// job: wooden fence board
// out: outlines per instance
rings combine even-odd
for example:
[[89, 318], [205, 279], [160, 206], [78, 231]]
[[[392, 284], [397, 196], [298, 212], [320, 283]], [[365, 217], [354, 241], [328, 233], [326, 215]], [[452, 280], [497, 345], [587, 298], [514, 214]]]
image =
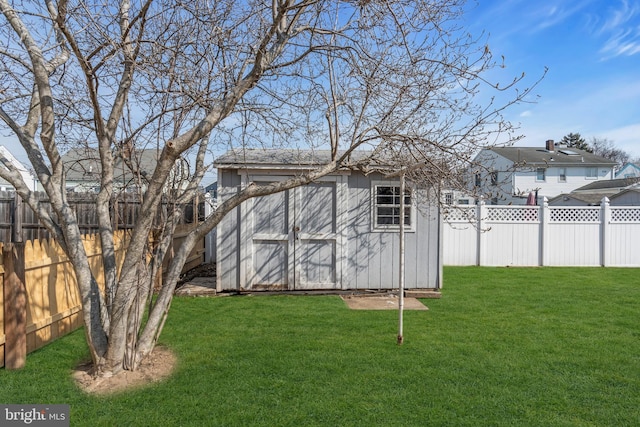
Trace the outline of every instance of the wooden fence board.
[[[74, 272], [71, 264], [59, 246], [53, 241], [35, 241], [24, 242], [24, 281], [26, 297], [25, 330], [26, 352], [29, 353], [82, 326], [82, 317], [81, 302]], [[91, 235], [83, 238], [89, 256], [90, 264], [99, 285], [103, 287], [102, 263], [99, 236]], [[9, 349], [5, 333], [5, 310], [0, 310], [0, 367], [4, 366], [8, 359], [6, 354]], [[120, 231], [114, 236], [116, 244], [116, 258], [120, 266], [123, 259], [126, 242], [124, 235], [126, 231]], [[0, 274], [0, 283], [5, 284], [4, 263], [0, 267], [3, 274]], [[4, 291], [0, 296], [3, 307], [4, 306]]]
[[[4, 270], [0, 276], [0, 367], [5, 366], [5, 340], [4, 309]], [[0, 255], [2, 252], [2, 244], [0, 244]]]
[[27, 347], [26, 326], [29, 319], [29, 310], [28, 297], [25, 284], [24, 255], [23, 244], [6, 244], [3, 248], [6, 273], [3, 281], [4, 285], [3, 297], [4, 315], [5, 350], [4, 359], [8, 369], [20, 369], [26, 364]]
[[[38, 221], [33, 211], [24, 203], [17, 203], [13, 192], [0, 191], [0, 367], [5, 366], [7, 359], [6, 317], [4, 307], [4, 294], [6, 282], [5, 265], [2, 255], [3, 242], [11, 242], [16, 224], [21, 224], [24, 247], [24, 279], [27, 299], [26, 316], [26, 346], [29, 353], [82, 326], [81, 301], [72, 267], [61, 247], [54, 241], [49, 239], [49, 233]], [[84, 234], [83, 243], [89, 259], [89, 263], [100, 287], [104, 288], [103, 268], [99, 235], [94, 234], [98, 231], [95, 194], [70, 193], [68, 197], [75, 210], [80, 228]], [[137, 218], [140, 204], [139, 196], [132, 194], [123, 194], [121, 198], [112, 200], [112, 216], [117, 219], [113, 225], [115, 230], [114, 239], [116, 250], [116, 262], [119, 270], [124, 260], [127, 238]], [[179, 224], [173, 245], [176, 249], [200, 218], [193, 218], [193, 206], [185, 216], [187, 224]], [[205, 239], [202, 238], [187, 259], [183, 272], [196, 267], [204, 261]], [[51, 209], [45, 193], [37, 193], [40, 203], [47, 209]], [[166, 258], [165, 265], [170, 261]]]

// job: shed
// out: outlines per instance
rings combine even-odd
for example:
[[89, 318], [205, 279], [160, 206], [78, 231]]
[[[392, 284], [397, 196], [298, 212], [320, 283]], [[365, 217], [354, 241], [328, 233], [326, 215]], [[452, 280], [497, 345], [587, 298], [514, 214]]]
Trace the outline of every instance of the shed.
[[[247, 200], [226, 216], [217, 227], [217, 291], [274, 290], [385, 290], [398, 288], [400, 179], [385, 179], [381, 173], [366, 174], [358, 170], [341, 170], [307, 185], [279, 193]], [[410, 289], [440, 289], [442, 284], [441, 223], [435, 190], [410, 188], [405, 199], [405, 288]], [[251, 182], [262, 184], [284, 180], [312, 167], [329, 162], [329, 151], [271, 150], [229, 151], [217, 159], [215, 165], [218, 170], [218, 202], [222, 202]]]

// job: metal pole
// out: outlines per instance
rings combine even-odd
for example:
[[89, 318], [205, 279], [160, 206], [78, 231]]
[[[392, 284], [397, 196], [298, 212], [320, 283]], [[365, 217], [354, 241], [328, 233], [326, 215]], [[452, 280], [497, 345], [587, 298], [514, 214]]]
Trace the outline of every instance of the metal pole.
[[399, 327], [397, 340], [397, 344], [400, 345], [403, 343], [403, 322], [404, 300], [404, 288], [405, 284], [404, 281], [405, 277], [404, 273], [405, 267], [404, 265], [405, 261], [404, 247], [405, 241], [405, 225], [404, 221], [405, 215], [405, 205], [404, 201], [405, 195], [405, 176], [403, 172], [400, 176], [400, 192], [399, 233]]

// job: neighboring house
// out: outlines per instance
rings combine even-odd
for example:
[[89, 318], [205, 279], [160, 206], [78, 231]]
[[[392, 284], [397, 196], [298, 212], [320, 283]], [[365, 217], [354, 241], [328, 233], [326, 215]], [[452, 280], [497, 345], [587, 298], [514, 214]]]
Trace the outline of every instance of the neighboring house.
[[562, 193], [568, 193], [592, 181], [609, 180], [613, 178], [616, 163], [610, 160], [585, 151], [572, 148], [557, 147], [552, 140], [548, 140], [545, 147], [513, 147], [489, 148], [481, 150], [474, 160], [475, 167], [471, 170], [471, 183], [474, 193], [483, 197], [490, 204], [503, 204], [524, 205], [529, 193], [535, 193], [539, 200], [543, 197], [550, 199]]
[[615, 178], [625, 178], [640, 177], [640, 164], [636, 163], [626, 163], [616, 174]]
[[637, 185], [626, 189], [610, 197], [610, 205], [615, 206], [640, 206], [640, 189]]
[[450, 205], [454, 206], [461, 205], [471, 205], [475, 204], [475, 198], [467, 193], [459, 190], [443, 189], [441, 192], [441, 203], [445, 205]]
[[[4, 146], [0, 146], [0, 163], [12, 164], [18, 171], [21, 175], [25, 183], [31, 191], [37, 191], [41, 189], [39, 183], [33, 172], [28, 170], [25, 166], [12, 155]], [[15, 190], [12, 184], [0, 177], [0, 191], [11, 191]]]
[[594, 194], [603, 194], [609, 196], [636, 185], [640, 181], [640, 177], [636, 178], [622, 178], [606, 180], [595, 181], [581, 187], [574, 189], [571, 193]]
[[594, 193], [588, 193], [584, 194], [580, 193], [571, 193], [567, 194], [562, 194], [548, 200], [548, 206], [599, 206], [603, 197], [608, 197], [608, 194]]
[[596, 181], [575, 189], [570, 194], [561, 194], [549, 200], [549, 205], [556, 206], [596, 206], [600, 205], [601, 200], [605, 197], [611, 198], [622, 191], [634, 187], [640, 181], [640, 177], [636, 178], [623, 178], [607, 180], [602, 180]]
[[[217, 228], [217, 291], [242, 290], [391, 289], [398, 286], [399, 207], [402, 199], [406, 205], [405, 282], [407, 288], [441, 288], [440, 220], [437, 201], [429, 205], [426, 190], [407, 190], [410, 197], [400, 197], [398, 179], [386, 179], [379, 173], [365, 173], [355, 170], [342, 170], [307, 185], [267, 196], [247, 200], [224, 218]], [[231, 151], [217, 159], [219, 201], [224, 201], [251, 182], [262, 184], [287, 179], [329, 160], [329, 152], [300, 152], [292, 150], [244, 150], [241, 155]]]
[[217, 181], [205, 187], [204, 192], [210, 194], [213, 200], [217, 200], [218, 192], [218, 185]]
[[[61, 157], [66, 171], [66, 185], [67, 191], [78, 192], [96, 192], [100, 191], [101, 165], [98, 151], [93, 148], [75, 148], [70, 150]], [[122, 157], [114, 157], [114, 191], [139, 192], [146, 191], [148, 179], [152, 176], [160, 154], [159, 150], [151, 149], [135, 150], [126, 162]], [[169, 179], [177, 185], [184, 183], [189, 174], [188, 164], [181, 159], [176, 162], [176, 166]]]
[[92, 148], [74, 148], [63, 154], [61, 158], [66, 174], [66, 187], [67, 191], [76, 192], [98, 192], [100, 188], [100, 173], [101, 169], [98, 151]]

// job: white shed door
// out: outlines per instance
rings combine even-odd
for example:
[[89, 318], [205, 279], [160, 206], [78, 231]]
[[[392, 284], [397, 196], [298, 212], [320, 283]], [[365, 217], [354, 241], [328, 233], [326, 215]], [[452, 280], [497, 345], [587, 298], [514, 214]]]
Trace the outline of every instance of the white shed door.
[[290, 264], [289, 259], [290, 234], [289, 215], [289, 191], [252, 199], [253, 206], [249, 211], [249, 224], [244, 224], [248, 228], [250, 243], [250, 252], [247, 257], [243, 257], [245, 263], [250, 262], [250, 268], [247, 284], [248, 289], [288, 289]]
[[336, 278], [337, 242], [336, 181], [314, 183], [295, 189], [296, 198], [294, 224], [293, 223], [294, 239], [295, 289], [331, 289], [337, 287]]
[[284, 192], [254, 199], [253, 207], [249, 209], [249, 227], [247, 239], [251, 252], [244, 258], [251, 263], [247, 278], [247, 289], [332, 289], [337, 287], [337, 251], [338, 247], [336, 180], [313, 183]]

